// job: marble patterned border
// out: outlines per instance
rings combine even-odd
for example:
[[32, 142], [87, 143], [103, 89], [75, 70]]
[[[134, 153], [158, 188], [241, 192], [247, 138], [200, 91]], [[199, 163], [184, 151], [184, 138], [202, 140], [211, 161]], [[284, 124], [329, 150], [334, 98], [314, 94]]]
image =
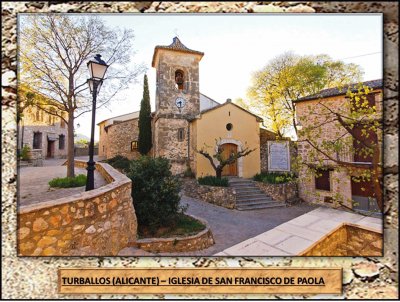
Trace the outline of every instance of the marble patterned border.
[[[258, 299], [289, 298], [312, 298], [316, 299], [339, 298], [394, 298], [398, 297], [398, 157], [398, 72], [398, 2], [350, 2], [346, 1], [328, 2], [317, 1], [313, 2], [173, 2], [122, 2], [34, 1], [30, 2], [2, 2], [2, 175], [2, 298], [56, 299], [61, 298], [77, 299], [84, 298], [95, 299], [140, 298], [173, 299], [193, 297], [186, 295], [143, 295], [139, 294], [127, 295], [57, 295], [57, 268], [64, 267], [261, 267], [278, 266], [301, 267], [343, 267], [344, 275], [343, 295], [339, 296], [321, 295], [233, 295], [228, 298], [254, 298]], [[384, 105], [385, 132], [384, 141], [385, 194], [384, 257], [368, 258], [270, 257], [249, 258], [245, 257], [227, 257], [223, 258], [209, 257], [166, 257], [140, 258], [136, 257], [40, 258], [17, 258], [16, 253], [16, 199], [17, 195], [16, 144], [16, 69], [17, 13], [25, 13], [51, 12], [105, 12], [164, 13], [185, 12], [208, 13], [212, 12], [245, 13], [384, 13], [384, 69]], [[197, 295], [196, 298], [227, 298], [229, 295]], [[365, 277], [372, 273], [372, 277]]]

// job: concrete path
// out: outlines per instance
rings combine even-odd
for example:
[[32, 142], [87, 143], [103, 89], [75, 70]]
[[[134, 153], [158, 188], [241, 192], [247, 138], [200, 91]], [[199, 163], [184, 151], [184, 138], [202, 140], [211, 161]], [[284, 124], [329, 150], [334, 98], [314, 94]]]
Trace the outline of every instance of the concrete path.
[[[73, 188], [51, 188], [48, 184], [49, 181], [57, 177], [66, 177], [66, 166], [62, 166], [66, 159], [52, 159], [50, 160], [43, 160], [43, 167], [22, 167], [19, 171], [19, 206], [33, 204], [56, 199], [75, 194], [80, 193], [85, 191], [85, 186]], [[95, 170], [95, 188], [103, 186], [107, 184], [103, 177]], [[87, 169], [75, 168], [75, 174], [87, 174]]]
[[241, 242], [215, 255], [218, 256], [280, 256], [297, 255], [343, 223], [353, 223], [373, 229], [379, 232], [383, 231], [383, 223], [382, 219], [363, 216], [361, 215], [329, 208], [319, 207], [319, 208], [293, 219], [259, 235]]
[[[258, 235], [292, 219], [310, 211], [316, 208], [315, 206], [306, 204], [301, 204], [289, 207], [263, 209], [251, 211], [241, 211], [228, 209], [205, 202], [200, 200], [187, 197], [183, 197], [181, 201], [181, 205], [189, 205], [187, 213], [204, 219], [209, 223], [215, 240], [215, 244], [209, 248], [199, 251], [180, 253], [161, 253], [156, 255], [167, 256], [211, 256], [247, 239]], [[120, 252], [120, 256], [136, 256], [141, 253], [135, 248], [126, 248]]]

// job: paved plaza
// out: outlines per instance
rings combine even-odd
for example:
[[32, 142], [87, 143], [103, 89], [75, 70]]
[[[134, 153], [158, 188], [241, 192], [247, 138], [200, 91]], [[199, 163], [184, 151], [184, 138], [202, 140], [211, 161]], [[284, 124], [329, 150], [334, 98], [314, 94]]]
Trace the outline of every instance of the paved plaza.
[[[29, 205], [37, 203], [56, 199], [84, 192], [85, 190], [85, 186], [72, 188], [51, 188], [48, 184], [49, 181], [57, 177], [66, 177], [67, 169], [63, 164], [66, 160], [64, 159], [53, 159], [49, 160], [43, 160], [43, 167], [21, 167], [19, 171], [19, 205]], [[107, 184], [103, 177], [95, 170], [95, 188], [101, 187]], [[87, 169], [75, 168], [75, 175], [83, 174], [87, 175]], [[81, 160], [82, 159], [87, 160], [87, 156], [83, 158], [76, 158]]]

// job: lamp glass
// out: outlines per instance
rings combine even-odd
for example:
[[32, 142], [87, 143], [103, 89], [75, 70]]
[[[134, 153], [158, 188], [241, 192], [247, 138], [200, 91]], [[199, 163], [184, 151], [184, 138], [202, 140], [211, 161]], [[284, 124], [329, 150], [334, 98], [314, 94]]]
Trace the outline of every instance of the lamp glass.
[[99, 62], [89, 61], [88, 63], [88, 67], [90, 75], [91, 78], [97, 80], [101, 80], [103, 79], [105, 74], [108, 67], [108, 65], [97, 63]]
[[[90, 93], [93, 94], [94, 84], [94, 80], [92, 79], [88, 79], [87, 81], [90, 89]], [[102, 81], [96, 81], [98, 82], [97, 86], [98, 84], [97, 88], [97, 92], [98, 94], [102, 85]]]

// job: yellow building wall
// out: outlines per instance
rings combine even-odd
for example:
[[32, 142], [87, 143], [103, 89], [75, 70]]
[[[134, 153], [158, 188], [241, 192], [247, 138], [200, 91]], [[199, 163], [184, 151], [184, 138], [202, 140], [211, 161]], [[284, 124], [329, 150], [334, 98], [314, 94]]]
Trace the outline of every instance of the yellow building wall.
[[[215, 139], [231, 143], [235, 142], [239, 145], [238, 150], [247, 146], [251, 149], [255, 149], [252, 153], [238, 160], [238, 173], [240, 177], [249, 178], [260, 172], [260, 149], [259, 122], [257, 122], [256, 117], [231, 104], [227, 104], [223, 106], [203, 113], [199, 119], [192, 123], [196, 139], [193, 141], [198, 151], [206, 145], [205, 148], [211, 156], [216, 153], [215, 146], [216, 144]], [[215, 172], [208, 159], [195, 152], [196, 177], [211, 175], [215, 176]], [[227, 123], [231, 123], [233, 127], [231, 131], [226, 130]]]

